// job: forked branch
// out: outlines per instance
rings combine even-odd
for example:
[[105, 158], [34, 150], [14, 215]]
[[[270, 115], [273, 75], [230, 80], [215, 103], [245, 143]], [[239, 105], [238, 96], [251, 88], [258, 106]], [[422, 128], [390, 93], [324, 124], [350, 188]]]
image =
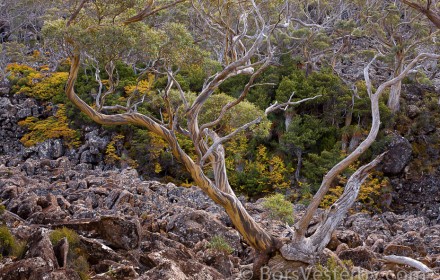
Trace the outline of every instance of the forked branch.
[[[344, 170], [364, 153], [371, 145], [375, 140], [379, 130], [380, 124], [379, 99], [382, 95], [387, 87], [397, 83], [407, 76], [409, 72], [413, 69], [418, 62], [426, 58], [435, 59], [439, 59], [440, 55], [425, 53], [421, 53], [408, 64], [401, 73], [400, 75], [390, 80], [383, 83], [379, 86], [374, 94], [370, 94], [372, 117], [372, 124], [368, 135], [366, 139], [360, 143], [356, 149], [336, 165], [325, 175], [318, 191], [309, 205], [304, 216], [301, 219], [295, 226], [297, 232], [296, 239], [303, 239], [308, 226], [326, 193], [327, 193], [333, 180]], [[369, 62], [365, 68], [364, 73], [364, 77], [366, 81], [370, 81], [369, 74], [369, 69], [373, 62]], [[377, 58], [375, 57], [373, 61]]]

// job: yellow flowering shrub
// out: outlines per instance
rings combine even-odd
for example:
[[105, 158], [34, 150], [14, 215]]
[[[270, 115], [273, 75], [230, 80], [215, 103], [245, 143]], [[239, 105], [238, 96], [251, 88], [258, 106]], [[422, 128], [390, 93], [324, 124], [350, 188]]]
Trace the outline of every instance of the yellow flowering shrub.
[[124, 139], [125, 138], [124, 135], [116, 134], [118, 135], [113, 136], [111, 141], [109, 143], [106, 148], [105, 157], [105, 162], [108, 164], [114, 164], [120, 161], [121, 159], [121, 157], [117, 154], [117, 150], [115, 146], [117, 142], [118, 142]]
[[31, 67], [22, 64], [12, 63], [7, 66], [6, 69], [8, 73], [8, 78], [12, 84], [12, 91], [17, 94], [21, 93], [31, 97], [43, 100], [48, 100], [58, 95], [62, 95], [64, 92], [64, 88], [68, 78], [68, 72], [57, 72], [50, 74], [41, 72], [47, 72], [47, 68], [42, 67], [40, 72]]
[[124, 87], [125, 92], [129, 95], [130, 95], [136, 92], [140, 94], [141, 95], [148, 94], [150, 91], [153, 85], [154, 81], [154, 75], [150, 73], [151, 74], [148, 74], [146, 79], [145, 80], [141, 80], [136, 84], [138, 85], [128, 85]]
[[139, 165], [136, 161], [130, 158], [125, 154], [120, 152], [120, 148], [119, 150], [118, 147], [122, 147], [125, 139], [125, 136], [120, 134], [116, 134], [118, 135], [113, 136], [106, 148], [104, 161], [108, 164], [116, 165], [116, 164], [125, 162], [126, 163], [131, 167], [136, 169]]
[[33, 146], [39, 143], [43, 142], [48, 139], [57, 138], [61, 138], [65, 140], [68, 145], [72, 147], [76, 147], [80, 145], [80, 141], [79, 140], [80, 136], [79, 132], [73, 129], [69, 128], [67, 119], [65, 106], [62, 104], [58, 104], [58, 109], [55, 115], [41, 120], [37, 118], [33, 117], [29, 117], [23, 120], [18, 123], [19, 125], [27, 128], [30, 131], [24, 135], [20, 140], [23, 144], [27, 147]]
[[[361, 187], [358, 195], [357, 200], [362, 203], [365, 210], [372, 211], [380, 211], [381, 207], [381, 196], [390, 190], [390, 183], [388, 179], [384, 177], [379, 172], [369, 174], [367, 178]], [[335, 186], [330, 188], [327, 194], [326, 194], [321, 202], [320, 207], [325, 208], [330, 207], [342, 194], [345, 188], [340, 185]], [[345, 185], [347, 179], [341, 177], [339, 182]]]

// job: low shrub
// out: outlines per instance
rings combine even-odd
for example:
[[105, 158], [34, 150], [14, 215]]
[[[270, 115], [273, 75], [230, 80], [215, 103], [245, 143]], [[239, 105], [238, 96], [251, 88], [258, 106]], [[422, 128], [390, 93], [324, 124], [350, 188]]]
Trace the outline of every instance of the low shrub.
[[87, 261], [87, 256], [81, 245], [79, 235], [73, 230], [64, 227], [53, 230], [49, 237], [53, 245], [57, 244], [64, 238], [66, 238], [69, 244], [69, 250], [67, 260], [67, 265], [76, 271], [82, 280], [90, 279], [89, 274], [89, 265]]
[[294, 220], [293, 215], [293, 206], [291, 202], [285, 199], [285, 197], [281, 194], [277, 193], [277, 194], [272, 195], [265, 198], [263, 203], [263, 207], [269, 211], [269, 216], [273, 219], [277, 219], [289, 224], [293, 224]]
[[214, 250], [228, 254], [231, 254], [233, 251], [233, 249], [229, 244], [224, 237], [219, 235], [215, 235], [211, 240], [209, 243], [209, 248], [213, 249]]
[[17, 241], [16, 239], [11, 233], [9, 229], [6, 225], [2, 225], [1, 227], [0, 225], [0, 257], [5, 256], [12, 256], [16, 258], [21, 258], [24, 254], [26, 247], [26, 242], [24, 241]]

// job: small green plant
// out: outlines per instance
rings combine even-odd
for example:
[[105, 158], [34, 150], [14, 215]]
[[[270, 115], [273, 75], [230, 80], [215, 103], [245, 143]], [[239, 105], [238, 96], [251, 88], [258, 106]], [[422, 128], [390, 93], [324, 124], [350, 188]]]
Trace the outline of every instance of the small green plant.
[[1, 226], [0, 227], [0, 251], [1, 255], [6, 256], [11, 255], [16, 242], [14, 237], [11, 233], [9, 229], [4, 225], [3, 225]]
[[26, 247], [26, 242], [22, 241], [17, 241], [16, 239], [11, 233], [9, 229], [6, 225], [2, 225], [1, 227], [0, 225], [0, 258], [3, 256], [13, 256], [17, 258], [21, 258], [24, 254]]
[[269, 211], [269, 215], [271, 219], [276, 219], [280, 220], [289, 224], [293, 224], [294, 220], [293, 215], [293, 206], [291, 202], [285, 199], [285, 197], [281, 194], [277, 193], [272, 195], [265, 198], [263, 203], [263, 207]]
[[228, 254], [231, 254], [233, 251], [233, 249], [229, 244], [224, 237], [219, 235], [215, 235], [211, 240], [209, 243], [209, 248], [213, 249], [214, 250]]
[[323, 280], [365, 280], [369, 277], [366, 275], [359, 274], [355, 276], [349, 271], [354, 267], [351, 261], [342, 261], [342, 263], [338, 263], [335, 259], [329, 258], [326, 265], [324, 266], [319, 263], [316, 267], [316, 272], [313, 276], [314, 279]]
[[17, 258], [17, 259], [21, 259], [24, 255], [26, 251], [27, 246], [27, 242], [23, 240], [24, 241], [16, 241], [15, 245], [13, 249], [13, 256]]
[[78, 257], [71, 262], [73, 262], [73, 266], [75, 270], [78, 274], [81, 279], [82, 280], [89, 280], [90, 278], [89, 271], [90, 269], [88, 261], [87, 263], [87, 258], [84, 256], [80, 256]]
[[78, 234], [73, 230], [64, 227], [54, 230], [50, 235], [50, 239], [52, 244], [55, 245], [62, 239], [66, 237], [70, 247], [75, 247], [79, 245], [79, 243], [80, 239]]
[[89, 274], [89, 265], [87, 261], [86, 254], [81, 245], [80, 241], [80, 237], [75, 231], [65, 227], [64, 227], [53, 230], [49, 237], [53, 245], [59, 244], [57, 243], [64, 238], [68, 239], [69, 249], [67, 260], [68, 266], [74, 269], [82, 280], [86, 280], [90, 279]]

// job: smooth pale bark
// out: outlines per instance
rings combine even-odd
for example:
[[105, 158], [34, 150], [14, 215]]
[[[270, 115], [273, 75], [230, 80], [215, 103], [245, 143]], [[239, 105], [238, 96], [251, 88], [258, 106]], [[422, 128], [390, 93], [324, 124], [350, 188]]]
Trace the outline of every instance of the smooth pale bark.
[[288, 260], [299, 261], [307, 263], [312, 263], [315, 261], [314, 257], [324, 250], [330, 240], [331, 235], [338, 225], [342, 220], [355, 201], [358, 195], [361, 186], [371, 169], [375, 167], [381, 160], [383, 155], [380, 155], [371, 162], [359, 168], [349, 179], [340, 198], [325, 212], [316, 231], [309, 237], [294, 238], [292, 243], [285, 244], [280, 250], [282, 256]]
[[368, 71], [374, 61], [375, 61], [376, 57], [364, 68], [364, 76], [366, 83], [369, 96], [371, 101], [372, 117], [372, 124], [368, 135], [366, 139], [360, 143], [358, 147], [345, 158], [333, 167], [324, 177], [320, 187], [308, 207], [305, 214], [295, 226], [296, 233], [295, 237], [297, 241], [304, 239], [305, 233], [308, 226], [326, 193], [327, 193], [333, 181], [336, 177], [338, 175], [363, 154], [372, 144], [375, 140], [380, 126], [379, 99], [383, 94], [385, 89], [401, 81], [414, 67], [419, 61], [427, 58], [434, 59], [438, 59], [440, 55], [425, 53], [421, 53], [408, 64], [398, 76], [388, 81], [381, 84], [373, 94], [372, 87]]
[[[389, 109], [390, 109], [392, 113], [396, 113], [399, 111], [400, 107], [400, 100], [402, 85], [402, 80], [400, 80], [394, 84], [390, 86], [390, 92], [387, 105]], [[396, 77], [402, 72], [403, 68], [403, 62], [404, 58], [402, 52], [398, 52], [395, 57], [395, 62], [394, 77]]]
[[391, 86], [390, 91], [389, 99], [387, 105], [390, 110], [392, 113], [396, 113], [399, 111], [400, 107], [400, 103], [401, 87], [402, 84], [401, 81], [395, 84], [396, 85]]
[[[74, 89], [80, 65], [80, 53], [72, 39], [66, 38], [66, 42], [72, 46], [71, 66], [66, 89], [66, 94], [70, 101], [95, 122], [105, 125], [124, 125], [129, 124], [143, 127], [165, 140], [176, 159], [182, 163], [198, 187], [216, 203], [225, 209], [235, 228], [243, 236], [244, 240], [258, 252], [258, 257], [255, 262], [257, 266], [267, 261], [271, 253], [279, 250], [286, 259], [312, 263], [314, 259], [327, 244], [331, 233], [344, 216], [355, 200], [360, 187], [368, 172], [372, 168], [378, 163], [379, 158], [357, 170], [349, 179], [344, 193], [322, 218], [321, 224], [312, 236], [305, 238], [305, 232], [322, 199], [327, 192], [334, 178], [358, 158], [374, 142], [380, 126], [380, 118], [378, 104], [379, 99], [384, 89], [397, 83], [403, 79], [419, 60], [426, 58], [439, 58], [439, 55], [423, 54], [416, 57], [402, 72], [399, 76], [380, 85], [373, 95], [368, 70], [373, 61], [369, 63], [364, 72], [371, 103], [373, 121], [368, 137], [349, 155], [330, 170], [324, 178], [321, 187], [308, 208], [305, 214], [295, 227], [293, 238], [286, 244], [273, 237], [254, 220], [245, 209], [232, 190], [227, 177], [225, 162], [225, 153], [221, 143], [233, 136], [235, 132], [220, 138], [211, 128], [222, 119], [224, 113], [243, 100], [253, 83], [260, 70], [248, 72], [252, 76], [237, 101], [229, 103], [223, 107], [219, 116], [211, 123], [200, 126], [198, 120], [199, 113], [206, 102], [223, 81], [243, 71], [247, 71], [257, 66], [264, 69], [269, 64], [272, 53], [270, 42], [266, 41], [269, 59], [250, 64], [251, 60], [262, 47], [275, 27], [266, 24], [254, 1], [250, 0], [254, 6], [255, 18], [261, 27], [253, 36], [254, 40], [251, 46], [243, 55], [206, 81], [201, 92], [190, 106], [184, 102], [186, 109], [187, 130], [184, 134], [192, 140], [199, 159], [195, 161], [180, 147], [175, 132], [179, 130], [177, 115], [165, 99], [165, 105], [170, 119], [168, 124], [164, 124], [152, 117], [128, 110], [124, 113], [109, 115], [103, 113], [93, 108], [79, 98]], [[296, 105], [319, 96], [298, 101], [279, 104], [275, 103], [265, 110], [266, 115], [278, 109], [286, 110], [288, 106]], [[141, 20], [151, 14], [150, 10], [153, 3], [151, 0], [142, 12], [133, 18], [127, 20], [122, 23], [127, 24]], [[202, 164], [206, 159], [213, 169], [214, 181], [205, 175]], [[178, 82], [170, 75], [168, 81], [167, 91]], [[68, 24], [73, 24], [79, 12], [75, 12]], [[207, 136], [213, 141], [214, 145], [208, 146]], [[178, 0], [169, 5], [174, 5], [183, 1]], [[246, 124], [239, 129], [245, 129], [250, 124]], [[160, 8], [151, 10], [157, 12]], [[185, 96], [181, 91], [183, 101]], [[258, 119], [253, 122], [258, 123]]]
[[389, 262], [398, 264], [407, 265], [417, 269], [424, 273], [428, 273], [433, 271], [432, 270], [424, 264], [419, 261], [416, 260], [408, 257], [392, 255], [388, 255], [390, 256], [384, 256], [383, 259]]
[[[231, 193], [224, 166], [222, 165], [216, 168], [216, 172], [217, 176], [215, 185], [210, 179], [206, 177], [201, 167], [192, 160], [181, 148], [174, 133], [164, 126], [156, 122], [147, 116], [134, 112], [112, 115], [108, 115], [98, 112], [78, 97], [74, 90], [74, 86], [77, 78], [80, 62], [80, 56], [77, 52], [72, 58], [68, 82], [66, 88], [66, 94], [70, 101], [89, 117], [97, 123], [105, 125], [123, 125], [128, 124], [141, 126], [146, 128], [164, 139], [170, 147], [173, 154], [178, 160], [182, 162], [196, 184], [214, 201], [225, 209], [235, 227], [249, 244], [258, 251], [270, 253], [279, 247], [277, 240], [271, 236], [250, 216], [241, 203], [233, 193]], [[226, 192], [220, 190], [223, 188]]]

